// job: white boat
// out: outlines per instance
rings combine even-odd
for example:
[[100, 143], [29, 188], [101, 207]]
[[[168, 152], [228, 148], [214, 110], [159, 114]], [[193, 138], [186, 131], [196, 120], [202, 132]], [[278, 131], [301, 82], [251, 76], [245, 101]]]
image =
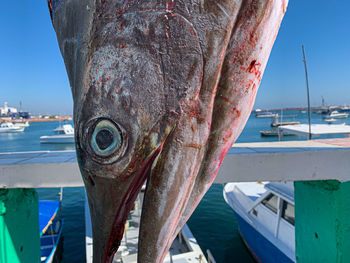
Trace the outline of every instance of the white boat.
[[63, 144], [74, 143], [74, 130], [71, 124], [66, 124], [61, 126], [53, 130], [54, 134], [55, 135], [47, 136], [41, 136], [40, 139], [40, 143], [47, 144]]
[[294, 223], [295, 219], [294, 210], [294, 190], [293, 183], [277, 183], [255, 182], [253, 183], [228, 183], [224, 188], [223, 194], [226, 201], [234, 211], [237, 217], [239, 232], [246, 245], [258, 262], [267, 263], [287, 263], [296, 262], [295, 249], [295, 230]]
[[272, 117], [279, 116], [275, 113], [269, 112], [261, 112], [260, 114], [260, 112], [256, 114], [257, 119], [258, 118], [263, 118]]
[[330, 124], [335, 122], [338, 120], [334, 118], [325, 118], [324, 121]]
[[13, 123], [9, 122], [5, 122], [0, 125], [0, 133], [10, 133], [23, 132], [25, 128], [23, 127], [15, 126]]
[[337, 111], [332, 111], [330, 114], [325, 117], [326, 118], [337, 118], [335, 119], [347, 118], [349, 114], [345, 113], [340, 113]]
[[23, 127], [29, 127], [30, 125], [28, 121], [24, 122], [16, 122], [15, 121], [14, 126]]

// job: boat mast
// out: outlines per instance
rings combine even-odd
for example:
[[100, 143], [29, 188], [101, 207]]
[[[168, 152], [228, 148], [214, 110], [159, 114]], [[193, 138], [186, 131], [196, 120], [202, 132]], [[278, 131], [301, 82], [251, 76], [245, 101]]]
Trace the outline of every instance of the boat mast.
[[311, 130], [311, 113], [310, 104], [309, 89], [308, 74], [307, 69], [306, 58], [305, 54], [304, 45], [302, 45], [303, 56], [303, 60], [305, 68], [306, 82], [307, 89], [307, 93], [308, 111], [308, 118], [309, 130], [309, 134], [308, 139], [310, 140], [312, 139]]

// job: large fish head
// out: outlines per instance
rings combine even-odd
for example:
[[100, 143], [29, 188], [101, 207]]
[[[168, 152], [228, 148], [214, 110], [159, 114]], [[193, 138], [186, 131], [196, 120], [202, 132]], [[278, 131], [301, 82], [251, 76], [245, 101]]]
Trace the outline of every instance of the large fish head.
[[175, 126], [181, 114], [181, 105], [195, 95], [200, 87], [202, 70], [202, 58], [197, 36], [188, 22], [178, 16], [168, 17], [166, 13], [140, 11], [119, 13], [113, 17], [100, 6], [95, 6], [95, 1], [81, 2], [83, 1], [48, 1], [61, 52], [64, 59], [71, 85], [74, 103], [74, 114], [76, 147], [79, 166], [84, 180], [88, 197], [92, 221], [94, 246], [93, 252], [94, 262], [102, 262], [111, 261], [121, 241], [127, 216], [137, 196], [165, 142]]
[[[162, 77], [157, 74], [158, 69], [153, 67], [150, 58], [131, 47], [128, 51], [107, 46], [100, 49], [95, 52], [88, 67], [85, 86], [86, 94], [80, 104], [76, 102], [75, 113], [76, 146], [79, 163], [87, 191], [92, 219], [94, 243], [94, 257], [101, 261], [113, 255], [122, 237], [126, 218], [140, 189], [147, 177], [154, 161], [161, 149], [163, 143], [171, 129], [172, 122], [171, 117], [166, 114], [162, 102]], [[134, 64], [138, 58], [140, 63]]]

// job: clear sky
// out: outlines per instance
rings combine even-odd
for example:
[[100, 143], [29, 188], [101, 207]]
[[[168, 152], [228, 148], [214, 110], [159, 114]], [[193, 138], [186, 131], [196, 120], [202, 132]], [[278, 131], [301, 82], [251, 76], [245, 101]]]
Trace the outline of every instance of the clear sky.
[[[321, 95], [325, 100], [326, 104], [350, 104], [350, 14], [350, 1], [344, 0], [290, 0], [288, 8], [278, 36], [272, 51], [257, 97], [255, 108], [306, 106], [306, 87], [301, 45], [305, 44], [309, 73], [311, 104], [315, 106], [321, 104]], [[0, 105], [7, 100], [10, 106], [18, 107], [21, 100], [24, 109], [35, 114], [72, 114], [72, 99], [66, 72], [49, 16], [46, 0], [29, 0], [13, 1], [0, 1]]]

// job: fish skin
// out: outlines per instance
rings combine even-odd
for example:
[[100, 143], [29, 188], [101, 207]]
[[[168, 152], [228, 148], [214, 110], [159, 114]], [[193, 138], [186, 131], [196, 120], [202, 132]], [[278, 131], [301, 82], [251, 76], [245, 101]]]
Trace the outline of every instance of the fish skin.
[[[271, 0], [273, 1], [261, 1], [247, 0], [242, 4], [240, 12], [233, 29], [228, 48], [227, 48], [217, 92], [215, 99], [210, 134], [206, 148], [204, 157], [192, 191], [191, 196], [177, 228], [172, 235], [174, 239], [193, 212], [202, 198], [214, 181], [224, 157], [243, 129], [250, 115], [255, 99], [272, 47], [277, 36], [278, 31], [289, 1]], [[251, 16], [251, 20], [246, 18]]]
[[[173, 12], [184, 17], [195, 27], [200, 43], [203, 56], [203, 79], [199, 93], [193, 100], [190, 112], [181, 112], [179, 122], [172, 134], [174, 139], [168, 141], [165, 145], [159, 159], [151, 173], [145, 197], [140, 230], [138, 252], [138, 262], [162, 262], [175, 237], [168, 234], [175, 231], [178, 225], [192, 191], [203, 157], [210, 130], [213, 106], [224, 55], [227, 47], [234, 22], [232, 17], [236, 17], [242, 1], [207, 1], [205, 6], [198, 5], [194, 6], [188, 1], [177, 1]], [[220, 9], [217, 4], [221, 5]]]
[[[141, 219], [138, 262], [162, 262], [172, 242], [214, 180], [224, 156], [242, 130], [252, 108], [259, 83], [288, 1], [278, 0], [255, 1], [227, 0], [188, 1], [184, 0], [146, 1], [89, 0], [84, 2], [76, 0], [48, 0], [49, 10], [69, 77], [74, 103], [74, 118], [78, 161], [87, 192], [92, 219], [94, 243], [93, 262], [111, 262], [123, 235], [125, 221], [133, 203], [144, 181], [149, 177]], [[102, 157], [95, 154], [90, 140], [97, 123], [102, 120], [107, 120], [117, 125], [122, 137], [121, 147], [111, 155]]]
[[[215, 48], [217, 54], [206, 53], [206, 47], [209, 51], [211, 46], [201, 42], [205, 61], [211, 65], [217, 65], [217, 67], [208, 67], [204, 69], [203, 78], [207, 77], [207, 81], [203, 81], [199, 98], [201, 105], [206, 105], [208, 115], [201, 116], [210, 125], [210, 135], [200, 152], [200, 156], [190, 159], [185, 154], [180, 152], [179, 156], [186, 156], [178, 166], [179, 171], [166, 173], [155, 170], [155, 175], [151, 174], [150, 181], [151, 191], [146, 192], [145, 206], [154, 208], [143, 211], [145, 215], [140, 231], [139, 252], [140, 262], [162, 262], [173, 241], [215, 179], [216, 175], [225, 155], [241, 132], [251, 112], [259, 84], [286, 8], [286, 1], [255, 1], [251, 0], [237, 4], [236, 9], [231, 10], [230, 19], [236, 14], [236, 18], [227, 23], [226, 34], [221, 35], [221, 39], [230, 38], [226, 41], [219, 42], [223, 45]], [[179, 191], [180, 187], [176, 187], [170, 183], [174, 178], [156, 175], [156, 173], [161, 174], [173, 175], [177, 178], [183, 178], [188, 181], [180, 184], [186, 187], [183, 191]], [[200, 162], [200, 167], [196, 166], [194, 170], [188, 171], [186, 176], [180, 175], [188, 162]], [[176, 189], [180, 192], [178, 197], [182, 197], [179, 207], [175, 213], [174, 195], [168, 195]], [[162, 205], [174, 213], [164, 213], [158, 217], [156, 208]], [[170, 189], [164, 193], [159, 194], [159, 190], [167, 187], [158, 188], [159, 180]], [[210, 5], [208, 12], [214, 12], [211, 8], [217, 4], [225, 6], [222, 2], [216, 1]], [[166, 167], [173, 166], [170, 160], [175, 160], [175, 153], [170, 156]], [[217, 9], [217, 18], [220, 14], [224, 17], [229, 11], [219, 13], [223, 9]], [[196, 28], [200, 28], [201, 19], [199, 22], [190, 20]], [[218, 60], [220, 52], [226, 56], [222, 61]], [[174, 231], [172, 236], [166, 235], [170, 229]], [[206, 91], [215, 94], [214, 100]], [[209, 80], [219, 76], [218, 82]], [[156, 228], [159, 223], [164, 229]], [[201, 32], [197, 32], [201, 40]], [[152, 198], [146, 197], [152, 194]], [[152, 180], [156, 181], [153, 186]], [[188, 137], [190, 132], [186, 131]], [[202, 10], [201, 15], [206, 11]]]

